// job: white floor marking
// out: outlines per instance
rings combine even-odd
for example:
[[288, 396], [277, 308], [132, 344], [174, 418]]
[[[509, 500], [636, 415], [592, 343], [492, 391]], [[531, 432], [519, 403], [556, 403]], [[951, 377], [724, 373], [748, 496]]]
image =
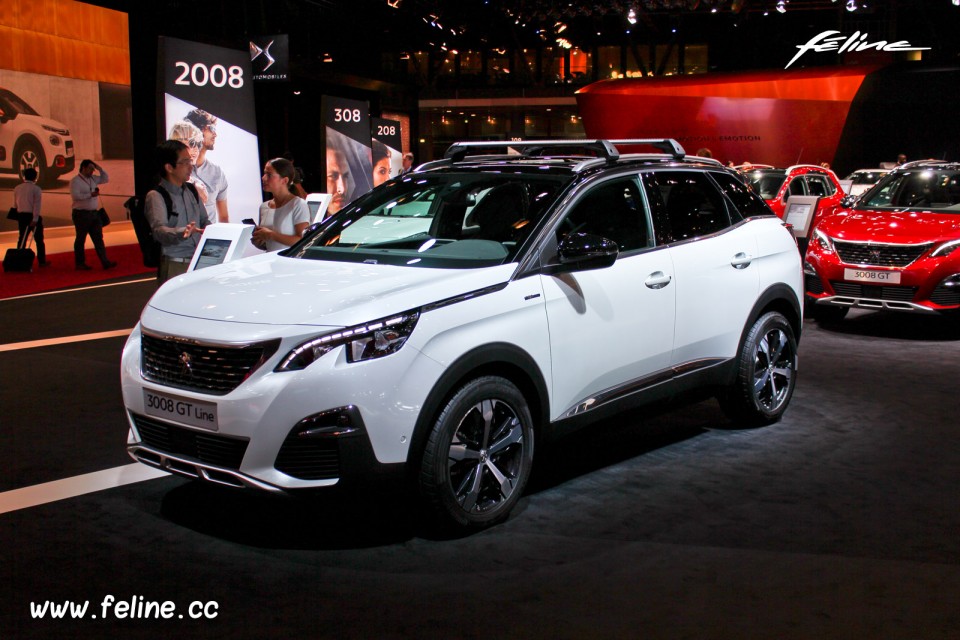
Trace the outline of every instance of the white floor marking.
[[138, 463], [131, 464], [4, 492], [0, 494], [0, 514], [71, 498], [89, 493], [162, 477], [170, 477], [169, 473]]
[[18, 300], [27, 298], [77, 292], [107, 287], [118, 286], [152, 281], [156, 281], [156, 277], [113, 283], [76, 288], [36, 293], [0, 299], [0, 302], [12, 300]]
[[4, 344], [0, 344], [0, 352], [13, 351], [41, 347], [108, 338], [127, 336], [132, 332], [132, 328], [119, 330], [48, 339]]

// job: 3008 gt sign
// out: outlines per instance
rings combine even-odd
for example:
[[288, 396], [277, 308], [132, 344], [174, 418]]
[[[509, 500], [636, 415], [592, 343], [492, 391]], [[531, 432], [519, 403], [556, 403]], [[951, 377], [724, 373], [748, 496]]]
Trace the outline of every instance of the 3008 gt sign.
[[846, 268], [844, 271], [844, 279], [850, 281], [868, 282], [882, 284], [900, 284], [900, 272], [891, 271], [858, 270]]

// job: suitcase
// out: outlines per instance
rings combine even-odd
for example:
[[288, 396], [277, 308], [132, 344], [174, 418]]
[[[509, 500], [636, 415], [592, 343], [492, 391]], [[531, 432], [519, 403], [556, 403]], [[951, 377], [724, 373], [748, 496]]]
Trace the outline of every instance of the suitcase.
[[36, 255], [32, 248], [26, 245], [32, 244], [32, 234], [28, 227], [25, 231], [25, 236], [26, 240], [23, 244], [24, 248], [19, 249], [13, 248], [7, 250], [3, 262], [3, 268], [5, 272], [31, 272]]

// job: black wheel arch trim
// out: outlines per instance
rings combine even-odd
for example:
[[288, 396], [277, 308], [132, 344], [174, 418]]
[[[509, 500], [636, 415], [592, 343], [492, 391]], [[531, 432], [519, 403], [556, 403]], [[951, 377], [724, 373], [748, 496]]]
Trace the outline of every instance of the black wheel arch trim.
[[416, 422], [407, 457], [407, 463], [411, 471], [415, 473], [435, 417], [454, 393], [470, 379], [485, 375], [493, 375], [505, 378], [516, 385], [527, 400], [529, 410], [533, 418], [535, 430], [539, 430], [549, 418], [549, 396], [545, 379], [534, 358], [518, 346], [508, 343], [491, 343], [473, 349], [462, 355], [449, 366], [427, 395]]

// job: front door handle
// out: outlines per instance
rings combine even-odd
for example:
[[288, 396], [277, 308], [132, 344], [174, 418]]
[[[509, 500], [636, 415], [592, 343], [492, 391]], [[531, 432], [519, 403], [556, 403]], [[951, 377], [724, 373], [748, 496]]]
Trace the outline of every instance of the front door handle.
[[753, 259], [753, 257], [743, 252], [735, 254], [730, 264], [736, 269], [744, 269], [750, 265]]
[[668, 285], [672, 280], [672, 276], [667, 275], [660, 271], [651, 273], [644, 282], [645, 286], [651, 289], [661, 289]]

